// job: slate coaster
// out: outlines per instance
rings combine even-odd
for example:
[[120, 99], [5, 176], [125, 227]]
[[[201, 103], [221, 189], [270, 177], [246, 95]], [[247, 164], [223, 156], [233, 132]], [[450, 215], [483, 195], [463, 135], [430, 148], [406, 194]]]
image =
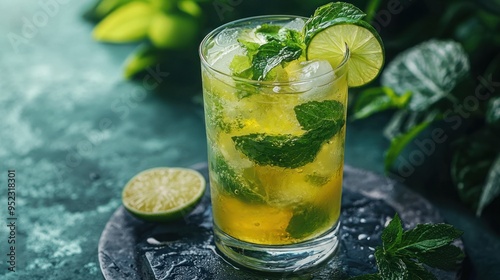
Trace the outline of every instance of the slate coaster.
[[[173, 279], [178, 280], [229, 279], [347, 279], [352, 276], [376, 272], [374, 253], [375, 247], [381, 244], [380, 235], [385, 226], [397, 211], [407, 228], [411, 228], [420, 223], [436, 223], [444, 221], [435, 208], [422, 197], [404, 186], [386, 178], [353, 167], [345, 166], [343, 189], [340, 237], [340, 246], [337, 254], [328, 261], [316, 268], [298, 273], [261, 273], [235, 266], [222, 258], [213, 241], [211, 208], [208, 188], [201, 202], [192, 213], [180, 221], [163, 225], [143, 222], [130, 215], [122, 206], [118, 208], [107, 223], [99, 241], [98, 254], [102, 274], [106, 280], [138, 279]], [[438, 279], [460, 279], [460, 271], [447, 272], [433, 270]], [[207, 163], [202, 163], [191, 167], [200, 171], [208, 179]], [[462, 243], [459, 239], [455, 245], [464, 248]]]

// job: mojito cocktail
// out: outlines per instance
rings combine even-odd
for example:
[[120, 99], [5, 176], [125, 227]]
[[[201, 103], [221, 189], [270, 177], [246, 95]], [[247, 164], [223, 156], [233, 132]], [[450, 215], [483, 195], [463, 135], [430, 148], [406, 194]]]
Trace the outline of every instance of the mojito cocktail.
[[347, 76], [349, 52], [346, 42], [342, 42], [342, 51], [329, 59], [310, 59], [307, 55], [303, 32], [307, 27], [305, 18], [291, 16], [266, 16], [246, 19], [230, 23], [211, 32], [201, 44], [202, 76], [212, 203], [216, 246], [230, 259], [251, 268], [269, 271], [281, 271], [309, 267], [327, 258], [337, 248], [342, 184], [348, 80]]

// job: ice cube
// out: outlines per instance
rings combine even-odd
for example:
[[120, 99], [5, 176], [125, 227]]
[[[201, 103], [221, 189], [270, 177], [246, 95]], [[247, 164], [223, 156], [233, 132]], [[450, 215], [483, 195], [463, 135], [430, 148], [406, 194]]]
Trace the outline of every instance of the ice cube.
[[333, 87], [332, 83], [335, 77], [333, 69], [328, 61], [320, 60], [310, 60], [312, 61], [292, 62], [287, 68], [290, 82], [293, 82], [292, 87], [294, 91], [302, 93], [301, 96], [304, 99], [321, 99], [330, 93]]
[[298, 31], [302, 31], [303, 28], [305, 24], [305, 22], [304, 20], [300, 18], [297, 18], [292, 21], [288, 23], [283, 26], [285, 28], [294, 30]]
[[212, 53], [207, 56], [209, 64], [215, 69], [221, 72], [229, 75], [231, 74], [230, 65], [235, 55], [245, 55], [245, 50], [238, 44], [235, 45], [232, 45], [216, 50], [216, 52]]
[[239, 30], [236, 28], [228, 28], [230, 29], [225, 29], [219, 33], [216, 37], [214, 41], [215, 41], [216, 45], [224, 47], [225, 46], [233, 45], [237, 43], [237, 39], [239, 35]]
[[232, 60], [235, 55], [243, 55], [245, 52], [244, 48], [238, 43], [237, 39], [239, 36], [239, 32], [236, 28], [232, 28], [221, 31], [216, 37], [207, 52], [207, 60], [210, 65], [217, 70], [226, 74], [230, 74], [231, 72], [229, 66]]

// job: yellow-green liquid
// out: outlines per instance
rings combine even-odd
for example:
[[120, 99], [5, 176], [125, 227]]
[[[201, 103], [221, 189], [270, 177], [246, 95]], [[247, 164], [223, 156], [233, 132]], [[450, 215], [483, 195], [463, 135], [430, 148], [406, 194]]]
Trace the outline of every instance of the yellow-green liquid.
[[[334, 136], [323, 144], [314, 161], [297, 168], [288, 168], [255, 163], [236, 148], [232, 137], [257, 133], [265, 133], [269, 135], [279, 135], [283, 134], [302, 135], [304, 131], [298, 122], [294, 110], [295, 106], [311, 101], [337, 100], [345, 106], [347, 99], [347, 86], [345, 74], [335, 77], [327, 84], [306, 92], [294, 92], [292, 87], [285, 89], [288, 93], [275, 93], [273, 87], [264, 87], [255, 94], [239, 99], [234, 82], [230, 78], [202, 67], [204, 103], [208, 141], [208, 149], [213, 216], [215, 225], [225, 233], [237, 239], [251, 243], [271, 245], [296, 243], [314, 238], [329, 230], [337, 223], [340, 212], [344, 150], [345, 126]], [[245, 190], [234, 186], [242, 182]]]

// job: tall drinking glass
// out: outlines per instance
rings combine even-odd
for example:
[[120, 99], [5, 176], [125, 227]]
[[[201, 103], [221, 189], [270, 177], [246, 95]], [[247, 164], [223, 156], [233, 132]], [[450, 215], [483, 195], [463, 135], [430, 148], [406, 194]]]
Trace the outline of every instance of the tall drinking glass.
[[238, 68], [236, 56], [244, 57], [245, 51], [236, 40], [242, 33], [264, 24], [278, 25], [300, 30], [304, 19], [293, 16], [264, 16], [244, 19], [225, 24], [208, 34], [201, 44], [200, 49], [212, 206], [216, 247], [228, 258], [243, 266], [263, 271], [293, 271], [313, 266], [325, 260], [337, 250], [342, 186], [345, 132], [345, 119], [348, 87], [346, 78], [348, 50], [341, 64], [334, 68], [326, 61], [295, 61], [274, 72], [272, 81], [257, 81], [233, 76], [231, 69]]

